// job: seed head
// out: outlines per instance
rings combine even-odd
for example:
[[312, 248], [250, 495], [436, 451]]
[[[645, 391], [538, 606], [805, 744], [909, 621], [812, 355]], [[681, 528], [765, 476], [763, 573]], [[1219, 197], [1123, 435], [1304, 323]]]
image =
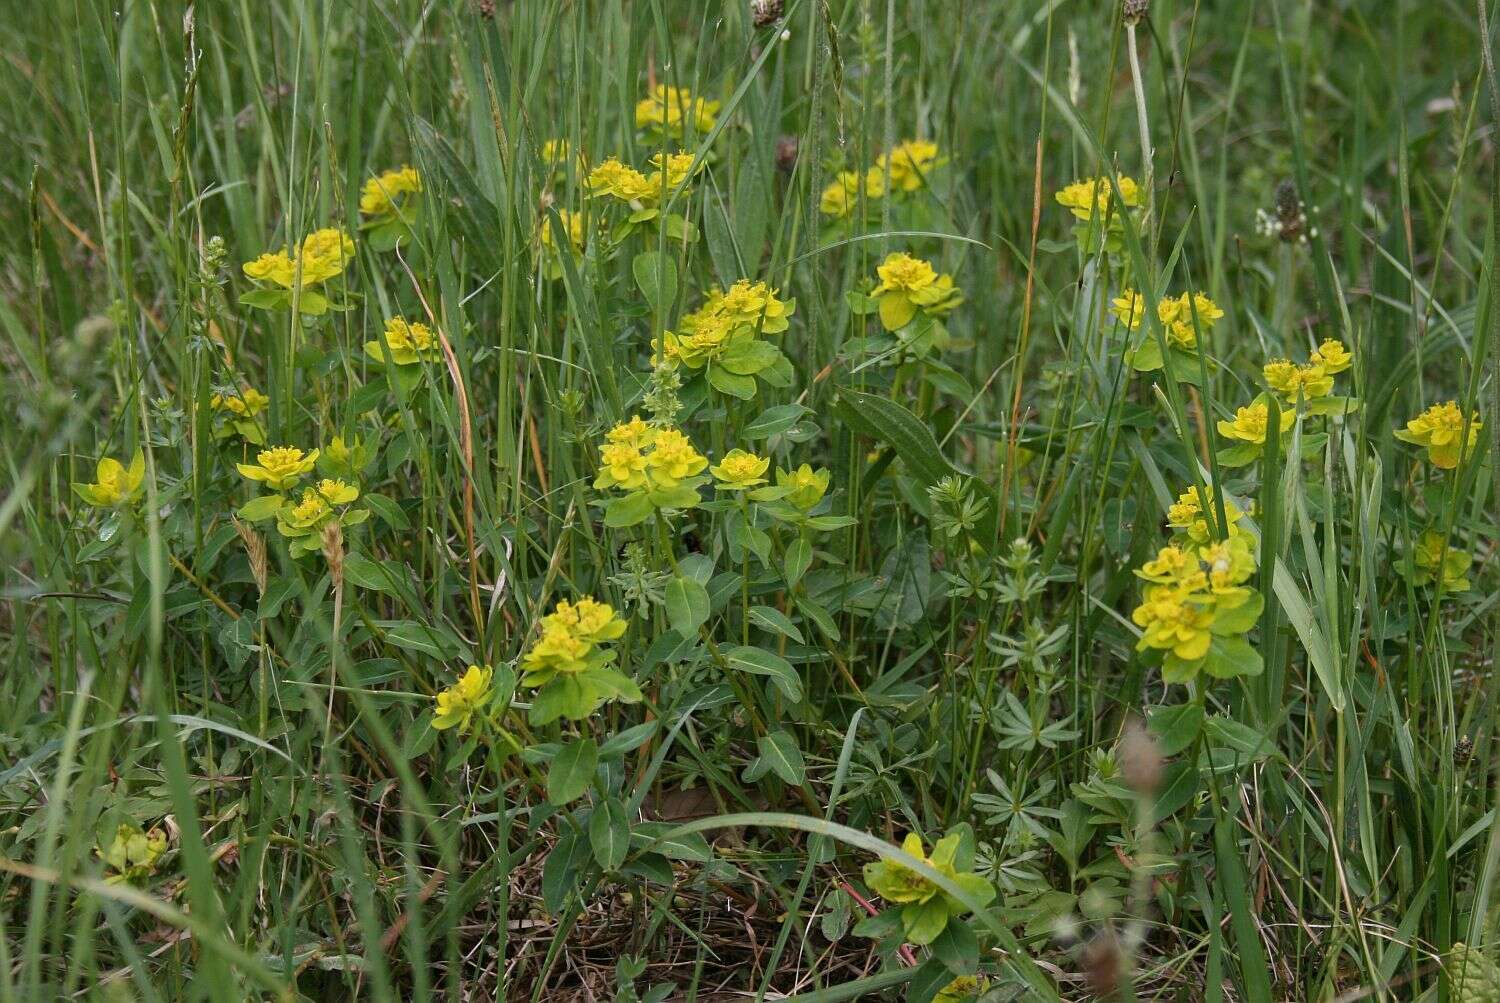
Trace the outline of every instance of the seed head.
[[1461, 767], [1467, 764], [1473, 753], [1473, 740], [1467, 735], [1462, 735], [1455, 743], [1453, 751], [1453, 759], [1456, 766]]
[[1138, 794], [1144, 797], [1151, 797], [1160, 786], [1163, 769], [1163, 759], [1155, 739], [1139, 720], [1132, 719], [1127, 724], [1121, 740], [1118, 756], [1123, 780]]
[[757, 29], [771, 26], [782, 17], [784, 9], [784, 0], [753, 0], [750, 5], [753, 25]]
[[264, 538], [251, 527], [237, 518], [231, 517], [233, 524], [245, 547], [251, 572], [260, 594], [265, 595], [268, 579], [268, 567], [267, 552]]
[[799, 153], [799, 141], [797, 136], [787, 135], [779, 138], [776, 144], [775, 153], [776, 166], [781, 172], [790, 173], [795, 166]]
[[1123, 0], [1121, 9], [1124, 22], [1128, 25], [1135, 25], [1145, 18], [1149, 12], [1150, 0]]

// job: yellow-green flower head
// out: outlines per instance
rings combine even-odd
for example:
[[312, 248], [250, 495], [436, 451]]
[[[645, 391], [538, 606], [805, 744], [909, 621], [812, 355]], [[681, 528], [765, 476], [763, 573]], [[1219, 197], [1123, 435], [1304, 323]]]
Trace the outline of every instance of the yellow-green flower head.
[[876, 168], [883, 177], [889, 168], [890, 186], [893, 191], [913, 192], [923, 186], [928, 176], [939, 164], [939, 151], [936, 144], [926, 140], [907, 140], [899, 143], [887, 154], [883, 154], [877, 159]]
[[[1238, 408], [1233, 421], [1219, 420], [1217, 426], [1219, 433], [1228, 439], [1260, 445], [1265, 443], [1269, 425], [1269, 406], [1266, 400], [1259, 399], [1246, 406]], [[1295, 422], [1296, 410], [1282, 410], [1278, 407], [1280, 431], [1286, 433]]]
[[932, 1003], [967, 1003], [978, 998], [988, 991], [990, 984], [989, 979], [979, 976], [966, 975], [957, 977], [942, 988], [932, 999]]
[[721, 490], [737, 491], [744, 490], [766, 483], [766, 475], [771, 461], [740, 449], [735, 449], [727, 453], [718, 464], [709, 468]]
[[113, 872], [107, 879], [108, 883], [138, 882], [150, 877], [156, 870], [161, 857], [166, 853], [168, 846], [166, 835], [162, 830], [154, 828], [147, 833], [129, 823], [121, 823], [108, 847], [96, 847], [96, 855]]
[[606, 441], [612, 444], [625, 445], [640, 449], [650, 446], [655, 439], [656, 429], [645, 421], [637, 414], [627, 421], [616, 425], [606, 433]]
[[276, 492], [287, 490], [312, 469], [319, 453], [316, 449], [306, 452], [295, 447], [281, 446], [259, 451], [256, 464], [237, 464], [237, 468], [242, 475], [252, 480], [264, 483]]
[[592, 170], [587, 177], [586, 184], [590, 195], [596, 197], [609, 196], [627, 203], [640, 203], [650, 199], [659, 192], [659, 186], [653, 187], [650, 181], [639, 171], [611, 157]]
[[[1198, 490], [1195, 486], [1182, 493], [1168, 511], [1168, 522], [1171, 527], [1184, 531], [1196, 542], [1203, 543], [1208, 541], [1212, 535], [1204, 513], [1204, 507]], [[1235, 524], [1243, 517], [1243, 512], [1226, 496], [1224, 500], [1224, 515], [1227, 520], [1230, 537], [1239, 531]], [[1213, 507], [1215, 522], [1218, 522], [1218, 507], [1215, 503]]]
[[1445, 537], [1437, 531], [1429, 529], [1423, 532], [1414, 546], [1411, 565], [1411, 579], [1414, 586], [1423, 587], [1438, 583], [1440, 593], [1444, 594], [1468, 591], [1472, 587], [1467, 575], [1473, 560], [1471, 553], [1458, 549], [1446, 541]]
[[1328, 396], [1333, 390], [1333, 378], [1322, 366], [1312, 363], [1298, 366], [1285, 359], [1277, 359], [1263, 366], [1263, 377], [1268, 387], [1282, 394], [1289, 403], [1296, 403], [1299, 399], [1309, 401]]
[[468, 729], [472, 717], [481, 710], [491, 697], [493, 672], [489, 666], [482, 667], [470, 665], [464, 675], [451, 686], [437, 694], [435, 701], [435, 712], [432, 724], [433, 729], [442, 730], [457, 727], [461, 734]]
[[721, 103], [694, 96], [691, 90], [658, 83], [635, 107], [635, 122], [638, 129], [659, 132], [679, 139], [683, 136], [685, 122], [691, 122], [693, 130], [702, 137], [714, 128]]
[[786, 500], [802, 511], [809, 511], [821, 501], [829, 486], [831, 479], [831, 472], [827, 468], [816, 471], [808, 464], [804, 463], [793, 471], [777, 468], [776, 479], [778, 487], [789, 489]]
[[1444, 403], [1435, 404], [1407, 423], [1406, 428], [1395, 432], [1395, 437], [1403, 441], [1426, 447], [1429, 462], [1441, 469], [1454, 469], [1473, 450], [1483, 426], [1478, 413], [1474, 412], [1467, 424], [1467, 440], [1465, 444], [1465, 417], [1455, 400]]
[[[777, 298], [777, 291], [762, 281], [752, 282], [741, 278], [726, 291], [713, 290], [693, 321], [695, 325], [713, 317], [721, 318], [730, 327], [752, 327], [764, 334], [777, 334], [785, 332], [789, 326], [789, 318], [794, 312], [795, 306]], [[690, 329], [688, 319], [684, 317], [684, 328]]]
[[542, 619], [543, 632], [565, 630], [591, 644], [599, 644], [618, 639], [625, 634], [627, 625], [609, 604], [599, 602], [587, 595], [572, 603], [566, 600], [559, 600], [552, 613]]
[[[1211, 543], [1199, 548], [1198, 559], [1206, 577], [1208, 589], [1218, 597], [1241, 600], [1248, 595], [1248, 590], [1242, 587], [1256, 572], [1256, 562], [1248, 534], [1238, 533], [1224, 540]], [[1220, 608], [1225, 608], [1221, 601]]]
[[582, 152], [572, 157], [571, 145], [566, 138], [554, 138], [543, 142], [540, 153], [542, 162], [552, 171], [559, 171], [574, 167], [581, 171], [586, 168], [586, 160]]
[[248, 386], [236, 393], [215, 393], [210, 399], [210, 406], [213, 411], [222, 411], [241, 418], [252, 418], [261, 413], [269, 403], [269, 398], [254, 388]]
[[91, 505], [102, 508], [115, 507], [134, 501], [140, 495], [144, 480], [145, 468], [143, 451], [137, 449], [128, 468], [114, 458], [106, 457], [97, 460], [95, 481], [91, 483], [76, 483], [72, 485], [75, 492]]
[[304, 285], [315, 285], [340, 275], [353, 258], [355, 247], [353, 240], [340, 228], [324, 228], [307, 235], [301, 246], [299, 257]]
[[318, 490], [310, 487], [303, 489], [301, 500], [295, 503], [288, 502], [277, 513], [278, 530], [285, 536], [304, 536], [314, 529], [320, 528], [332, 514], [332, 510], [327, 500]]
[[342, 480], [325, 478], [318, 482], [316, 489], [319, 495], [331, 505], [338, 506], [347, 505], [355, 501], [359, 496], [359, 488]]
[[[1072, 183], [1056, 193], [1055, 198], [1059, 204], [1069, 209], [1076, 218], [1083, 221], [1093, 220], [1096, 209], [1103, 216], [1109, 216], [1114, 193], [1109, 179], [1100, 177]], [[1118, 181], [1120, 193], [1126, 206], [1130, 208], [1138, 207], [1142, 204], [1140, 188], [1134, 180], [1127, 176], [1121, 176]]]
[[680, 430], [668, 428], [658, 431], [651, 453], [646, 457], [651, 479], [659, 487], [674, 487], [681, 481], [702, 472], [709, 463], [693, 446], [689, 439]]
[[1163, 326], [1167, 343], [1189, 351], [1196, 349], [1199, 333], [1207, 333], [1225, 314], [1214, 301], [1202, 293], [1184, 294], [1178, 297], [1162, 299], [1158, 304], [1158, 317]]
[[541, 636], [523, 658], [523, 684], [530, 686], [540, 686], [558, 674], [575, 674], [589, 667], [589, 654], [593, 651], [593, 644], [573, 630], [565, 626], [543, 627]]
[[[585, 246], [585, 222], [583, 213], [563, 208], [557, 210], [559, 219], [571, 245], [576, 251], [582, 251]], [[541, 245], [549, 251], [554, 250], [555, 240], [553, 229], [547, 216], [543, 213], [538, 220], [538, 232]]]
[[[915, 870], [895, 860], [883, 860], [864, 866], [865, 883], [885, 901], [896, 904], [925, 903], [937, 896], [941, 890], [938, 885]], [[950, 878], [957, 873], [953, 863], [959, 843], [959, 836], [946, 837], [935, 845], [932, 857], [926, 855], [922, 839], [915, 833], [909, 833], [903, 841], [901, 848], [905, 853]]]
[[1319, 367], [1329, 375], [1335, 375], [1349, 369], [1352, 364], [1352, 355], [1342, 342], [1334, 339], [1327, 339], [1322, 342], [1318, 348], [1310, 357], [1310, 363]]
[[1144, 563], [1136, 572], [1137, 576], [1153, 584], [1172, 585], [1191, 591], [1205, 587], [1207, 579], [1197, 555], [1185, 548], [1174, 543], [1159, 549], [1156, 557]]
[[962, 302], [962, 293], [954, 285], [951, 275], [939, 275], [929, 262], [902, 252], [892, 252], [876, 269], [881, 282], [872, 290], [871, 295], [878, 300], [881, 323], [886, 330], [895, 331], [909, 324], [919, 309], [930, 316], [944, 316]]
[[646, 459], [641, 446], [624, 443], [609, 442], [600, 447], [600, 468], [593, 485], [596, 490], [618, 488], [629, 491], [646, 485]]
[[416, 169], [404, 164], [401, 168], [384, 172], [368, 179], [363, 186], [359, 203], [359, 210], [362, 215], [379, 217], [399, 215], [411, 196], [422, 191], [421, 177]]
[[1144, 319], [1145, 309], [1145, 299], [1143, 295], [1132, 289], [1126, 289], [1117, 297], [1112, 300], [1110, 312], [1117, 318], [1119, 322], [1129, 330], [1137, 330]]
[[[387, 319], [385, 330], [385, 341], [389, 348], [391, 362], [397, 365], [412, 365], [417, 363], [435, 361], [440, 355], [440, 342], [435, 332], [422, 322], [409, 322], [400, 316]], [[364, 348], [367, 355], [377, 361], [384, 362], [386, 358], [385, 348], [379, 340], [365, 342]]]
[[1136, 650], [1155, 649], [1168, 651], [1187, 662], [1207, 656], [1212, 638], [1211, 629], [1216, 617], [1212, 599], [1172, 585], [1150, 586], [1145, 590], [1142, 603], [1132, 612], [1132, 621], [1144, 629]]
[[692, 153], [680, 151], [672, 154], [655, 153], [649, 160], [654, 169], [647, 179], [653, 191], [659, 195], [664, 191], [670, 193], [691, 178], [694, 173], [694, 157]]
[[827, 185], [821, 193], [819, 207], [822, 214], [842, 219], [850, 217], [858, 206], [861, 196], [869, 203], [884, 197], [885, 191], [884, 172], [873, 167], [865, 171], [841, 171], [832, 182]]
[[263, 253], [253, 260], [243, 264], [242, 269], [247, 278], [260, 282], [270, 283], [290, 290], [296, 285], [296, 263], [283, 247], [280, 251]]

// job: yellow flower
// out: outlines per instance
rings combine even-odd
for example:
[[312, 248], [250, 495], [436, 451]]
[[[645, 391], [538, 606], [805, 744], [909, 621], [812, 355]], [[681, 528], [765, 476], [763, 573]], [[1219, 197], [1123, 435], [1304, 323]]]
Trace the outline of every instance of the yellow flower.
[[[1101, 177], [1072, 183], [1056, 193], [1055, 198], [1058, 203], [1069, 209], [1078, 220], [1087, 221], [1093, 219], [1096, 208], [1104, 216], [1110, 215], [1111, 203], [1114, 196], [1114, 190], [1108, 178]], [[1118, 180], [1119, 189], [1126, 207], [1134, 208], [1142, 205], [1140, 188], [1131, 177], [1121, 176]]]
[[566, 629], [589, 644], [598, 644], [617, 639], [625, 634], [626, 624], [609, 604], [599, 602], [589, 596], [585, 596], [572, 603], [564, 599], [558, 602], [553, 613], [543, 618], [542, 625], [544, 631]]
[[1225, 313], [1212, 299], [1201, 293], [1189, 294], [1185, 293], [1178, 297], [1162, 299], [1158, 304], [1158, 317], [1164, 329], [1166, 341], [1170, 345], [1190, 351], [1196, 349], [1199, 332], [1207, 333]]
[[466, 731], [473, 716], [480, 711], [490, 698], [494, 670], [487, 666], [483, 667], [469, 665], [465, 674], [450, 687], [438, 693], [435, 699], [436, 706], [432, 724], [433, 729], [443, 730], [457, 726], [460, 733]]
[[1320, 367], [1326, 374], [1333, 375], [1346, 371], [1352, 364], [1352, 354], [1339, 340], [1327, 339], [1322, 342], [1319, 347], [1310, 357], [1310, 363]]
[[317, 488], [317, 493], [331, 505], [346, 505], [351, 503], [359, 497], [359, 488], [342, 480], [325, 478], [319, 481]]
[[581, 171], [586, 168], [586, 160], [581, 151], [575, 156], [571, 156], [571, 146], [568, 140], [563, 138], [556, 138], [544, 141], [541, 148], [541, 160], [548, 169], [554, 171], [566, 170], [570, 167], [575, 167]]
[[586, 182], [590, 195], [596, 197], [607, 195], [628, 203], [640, 203], [650, 199], [659, 192], [659, 182], [655, 188], [644, 174], [612, 157], [589, 172]]
[[287, 502], [277, 513], [277, 529], [283, 536], [292, 537], [308, 536], [314, 529], [320, 529], [332, 514], [330, 504], [318, 490], [309, 487], [304, 489], [300, 502]]
[[299, 256], [303, 285], [316, 285], [341, 274], [353, 257], [355, 246], [353, 241], [341, 228], [323, 228], [304, 237]]
[[312, 469], [319, 453], [316, 449], [306, 453], [295, 447], [282, 446], [269, 448], [258, 453], [256, 465], [237, 463], [237, 468], [242, 475], [252, 480], [264, 483], [274, 491], [280, 492], [292, 487], [298, 480]]
[[714, 128], [721, 102], [695, 97], [689, 89], [659, 83], [651, 91], [648, 97], [638, 102], [635, 111], [635, 121], [638, 129], [660, 132], [680, 139], [683, 135], [685, 122], [691, 122], [693, 131], [702, 137]]
[[[1168, 511], [1168, 524], [1174, 528], [1185, 531], [1191, 539], [1200, 543], [1207, 542], [1211, 535], [1208, 522], [1204, 517], [1204, 507], [1198, 490], [1195, 486], [1182, 493]], [[1224, 500], [1224, 515], [1228, 523], [1228, 535], [1233, 535], [1239, 531], [1235, 525], [1243, 516], [1243, 512], [1226, 496]], [[1215, 524], [1219, 519], [1219, 511], [1217, 503], [1212, 503]]]
[[769, 468], [770, 460], [739, 449], [734, 449], [725, 455], [719, 464], [708, 468], [718, 482], [719, 489], [734, 491], [745, 490], [767, 482], [765, 475]]
[[567, 626], [544, 627], [538, 640], [523, 658], [523, 684], [529, 686], [540, 686], [557, 674], [574, 674], [588, 668], [593, 645]]
[[1157, 556], [1143, 564], [1136, 572], [1137, 576], [1153, 584], [1172, 585], [1191, 590], [1203, 587], [1206, 583], [1206, 578], [1197, 556], [1189, 550], [1174, 543], [1159, 549]]
[[907, 140], [899, 143], [887, 154], [883, 154], [877, 159], [876, 168], [883, 177], [889, 167], [890, 186], [892, 190], [912, 192], [922, 187], [931, 171], [939, 165], [937, 144], [924, 140]]
[[831, 471], [822, 469], [815, 472], [809, 464], [805, 463], [793, 471], [777, 468], [776, 479], [778, 487], [789, 489], [786, 500], [802, 511], [809, 511], [819, 503], [828, 489], [831, 479]]
[[650, 425], [641, 419], [639, 415], [634, 415], [629, 421], [618, 424], [606, 433], [606, 440], [611, 443], [631, 446], [640, 449], [647, 447], [654, 441], [656, 430]]
[[683, 320], [683, 329], [691, 331], [699, 323], [710, 318], [721, 318], [729, 327], [751, 327], [764, 334], [778, 334], [786, 331], [789, 326], [789, 318], [795, 310], [794, 304], [778, 299], [777, 291], [764, 282], [753, 282], [743, 279], [738, 281], [726, 291], [712, 290], [700, 310]]
[[618, 487], [624, 490], [632, 490], [646, 485], [646, 459], [640, 446], [624, 443], [607, 443], [600, 448], [600, 468], [593, 485], [596, 490]]
[[[410, 322], [399, 316], [388, 319], [385, 328], [385, 342], [389, 347], [390, 361], [397, 365], [407, 365], [436, 360], [440, 354], [440, 342], [435, 332], [422, 322]], [[364, 343], [365, 353], [375, 361], [384, 362], [386, 358], [385, 347], [378, 339]]]
[[107, 877], [106, 883], [139, 882], [155, 874], [160, 858], [167, 852], [168, 842], [165, 833], [155, 827], [147, 833], [130, 823], [121, 823], [108, 847], [96, 847], [96, 855], [113, 873]]
[[1441, 533], [1430, 529], [1423, 532], [1413, 550], [1411, 565], [1411, 576], [1412, 584], [1419, 587], [1439, 583], [1439, 592], [1444, 594], [1467, 591], [1472, 587], [1467, 574], [1473, 559], [1470, 553], [1451, 546]]
[[955, 978], [941, 989], [930, 1003], [967, 1003], [980, 997], [990, 988], [989, 980], [983, 977], [966, 975]]
[[1127, 289], [1112, 301], [1111, 312], [1128, 330], [1137, 330], [1144, 318], [1145, 308], [1145, 300], [1143, 296], [1134, 290]]
[[670, 193], [691, 178], [694, 171], [694, 154], [687, 152], [665, 154], [658, 152], [650, 157], [650, 163], [656, 169], [648, 176], [647, 181], [653, 191], [660, 196], [663, 191]]
[[870, 295], [878, 300], [881, 323], [886, 330], [895, 331], [907, 326], [919, 310], [930, 316], [941, 316], [950, 312], [963, 301], [962, 293], [954, 285], [951, 275], [939, 275], [928, 262], [902, 252], [893, 252], [876, 268], [880, 281]]
[[289, 289], [296, 285], [296, 264], [284, 247], [281, 251], [263, 253], [253, 260], [243, 264], [242, 269], [247, 277], [259, 282], [266, 282]]
[[1482, 425], [1478, 412], [1474, 412], [1467, 424], [1467, 435], [1465, 443], [1465, 417], [1455, 400], [1444, 403], [1435, 404], [1407, 423], [1406, 428], [1395, 432], [1396, 439], [1426, 447], [1429, 462], [1441, 469], [1454, 469], [1473, 449], [1477, 442]]
[[269, 403], [269, 398], [254, 388], [248, 386], [238, 392], [216, 393], [210, 399], [210, 406], [213, 411], [224, 411], [241, 418], [251, 418], [261, 413]]
[[1328, 396], [1333, 390], [1333, 379], [1322, 366], [1312, 363], [1298, 366], [1285, 359], [1277, 359], [1263, 366], [1263, 377], [1268, 387], [1282, 394], [1289, 403], [1296, 403], [1299, 399], [1309, 401]]
[[1192, 661], [1207, 656], [1212, 639], [1211, 629], [1215, 619], [1215, 610], [1211, 599], [1171, 585], [1147, 587], [1142, 602], [1132, 613], [1132, 620], [1144, 630], [1136, 646], [1138, 651], [1150, 648], [1169, 651], [1183, 661]]
[[97, 461], [95, 482], [91, 483], [73, 483], [72, 488], [89, 504], [102, 508], [115, 507], [135, 500], [140, 494], [145, 472], [144, 455], [139, 448], [135, 453], [128, 468], [114, 458], [104, 457]]
[[[585, 245], [585, 232], [584, 217], [582, 213], [560, 207], [557, 211], [562, 227], [568, 238], [569, 242], [575, 250], [582, 251]], [[555, 241], [553, 229], [547, 216], [543, 213], [538, 220], [538, 228], [540, 241], [543, 247], [550, 251], [555, 249]]]
[[360, 214], [370, 216], [390, 216], [399, 215], [409, 201], [409, 196], [422, 192], [422, 184], [418, 172], [408, 164], [400, 168], [384, 172], [367, 180], [362, 189], [359, 205]]
[[708, 461], [693, 446], [689, 439], [677, 429], [665, 429], [658, 431], [652, 451], [646, 458], [652, 482], [661, 487], [674, 487], [682, 480], [699, 473], [707, 467]]
[[[1219, 433], [1228, 439], [1260, 445], [1265, 443], [1269, 422], [1269, 406], [1266, 400], [1258, 399], [1247, 406], [1238, 408], [1233, 421], [1219, 420], [1217, 426]], [[1283, 434], [1292, 427], [1296, 417], [1295, 410], [1281, 410], [1278, 407], [1280, 430]]]
[[1206, 577], [1207, 588], [1219, 601], [1219, 609], [1240, 605], [1250, 592], [1242, 586], [1255, 574], [1256, 562], [1247, 534], [1239, 533], [1222, 540], [1200, 547], [1198, 553], [1199, 566]]
[[820, 213], [839, 218], [849, 218], [858, 206], [861, 195], [869, 203], [884, 197], [885, 191], [884, 173], [874, 167], [864, 171], [841, 171], [831, 183], [825, 187], [820, 197]]

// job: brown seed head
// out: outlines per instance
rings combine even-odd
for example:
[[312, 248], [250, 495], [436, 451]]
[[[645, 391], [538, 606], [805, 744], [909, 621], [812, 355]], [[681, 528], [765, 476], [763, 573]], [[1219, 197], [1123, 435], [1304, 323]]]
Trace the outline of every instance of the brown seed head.
[[1163, 759], [1156, 740], [1139, 720], [1132, 718], [1127, 724], [1120, 742], [1118, 756], [1123, 779], [1139, 796], [1148, 797], [1154, 795], [1161, 783], [1163, 768]]
[[768, 27], [780, 19], [784, 11], [784, 0], [753, 0], [750, 5], [753, 25], [756, 29]]
[[1137, 24], [1146, 17], [1149, 11], [1150, 0], [1123, 0], [1121, 9], [1124, 22], [1128, 25], [1133, 25]]

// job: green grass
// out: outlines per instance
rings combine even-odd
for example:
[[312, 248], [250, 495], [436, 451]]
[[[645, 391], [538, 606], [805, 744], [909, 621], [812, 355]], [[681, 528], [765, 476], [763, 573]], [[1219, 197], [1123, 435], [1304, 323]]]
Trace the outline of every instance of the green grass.
[[[1496, 820], [1497, 89], [1480, 0], [1156, 0], [1137, 28], [1110, 2], [790, 0], [772, 27], [739, 0], [62, 1], [16, 16], [0, 49], [0, 999], [913, 1000], [926, 1003], [958, 974], [981, 973], [985, 1000], [1374, 1000], [1492, 999], [1500, 980], [1500, 820]], [[1231, 519], [1251, 561], [1231, 600], [1205, 600], [1221, 628], [1202, 673], [1139, 646], [1137, 573], [1169, 541], [1174, 500], [1197, 487], [1207, 503], [1199, 544], [1225, 537]], [[717, 491], [707, 471], [664, 511], [607, 484], [596, 487], [605, 433], [631, 416], [671, 418], [716, 465], [732, 448], [830, 475], [811, 515], [777, 495]], [[318, 477], [341, 474], [361, 489], [338, 538], [230, 519], [266, 490], [235, 469], [256, 459], [213, 399], [252, 385], [270, 399], [256, 421], [269, 444], [323, 449]], [[795, 307], [786, 330], [740, 327], [758, 374], [652, 367], [663, 331], [684, 334], [713, 287], [763, 279]], [[1216, 426], [1264, 391], [1262, 365], [1330, 338], [1354, 354], [1333, 393], [1358, 409], [1330, 416], [1305, 399], [1287, 430], [1237, 452]], [[627, 625], [605, 650], [615, 698], [596, 702], [541, 682], [526, 657], [545, 615], [580, 596], [609, 602]], [[326, 290], [339, 310], [305, 315], [256, 288], [240, 266], [322, 227], [345, 227], [358, 248]], [[541, 150], [565, 138], [591, 167], [683, 149], [700, 172], [642, 223]], [[928, 260], [965, 295], [938, 328], [882, 329], [875, 269], [894, 251]], [[819, 211], [840, 170], [864, 171], [901, 140], [930, 139], [941, 153], [909, 190], [861, 200], [848, 220]], [[384, 249], [358, 210], [366, 179], [409, 163], [423, 180], [400, 250]], [[685, 87], [722, 105], [680, 141], [638, 129], [633, 110], [654, 83]], [[1455, 470], [1394, 435], [1427, 407], [1453, 399], [1478, 432]], [[1128, 176], [1143, 184], [1145, 205], [1111, 217], [1107, 250], [1053, 193], [1104, 175], [1117, 207]], [[494, 672], [481, 707], [460, 728], [433, 729], [435, 700], [473, 664]], [[387, 317], [422, 321], [445, 345], [415, 367], [378, 359]], [[99, 458], [142, 456], [134, 496], [94, 506], [73, 487], [94, 481]], [[1307, 208], [1306, 240], [1258, 229], [1282, 184]], [[1426, 534], [1468, 586], [1439, 595], [1413, 564]], [[897, 848], [957, 836], [954, 866], [933, 868]], [[1127, 288], [1152, 304], [1136, 332], [1108, 308]], [[885, 869], [936, 890], [923, 921]], [[1202, 290], [1172, 326], [1156, 299]], [[565, 251], [570, 217], [586, 211], [585, 246]], [[369, 449], [339, 471], [334, 438]]]

